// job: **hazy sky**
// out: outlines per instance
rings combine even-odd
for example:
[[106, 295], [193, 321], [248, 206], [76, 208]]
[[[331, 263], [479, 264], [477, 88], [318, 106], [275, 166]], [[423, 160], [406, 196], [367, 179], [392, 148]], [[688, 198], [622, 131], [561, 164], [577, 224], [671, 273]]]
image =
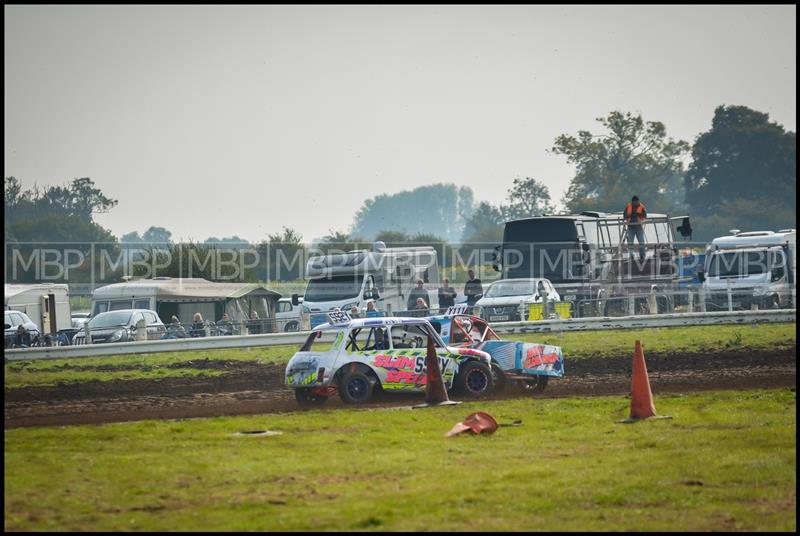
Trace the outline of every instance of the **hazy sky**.
[[796, 130], [796, 6], [416, 6], [5, 6], [5, 176], [14, 175], [26, 185], [62, 184], [87, 175], [120, 205], [95, 219], [117, 235], [158, 224], [172, 231], [174, 240], [237, 235], [255, 241], [286, 226], [297, 229], [309, 241], [333, 230], [347, 231], [365, 198], [441, 181], [472, 187], [477, 200], [501, 203], [514, 178], [532, 176], [545, 183], [558, 202], [574, 172], [564, 158], [548, 152], [558, 134], [597, 129], [596, 118], [616, 109], [641, 113], [645, 120], [664, 121], [669, 136], [690, 141], [709, 128], [716, 105], [745, 105], [766, 113], [790, 130]]

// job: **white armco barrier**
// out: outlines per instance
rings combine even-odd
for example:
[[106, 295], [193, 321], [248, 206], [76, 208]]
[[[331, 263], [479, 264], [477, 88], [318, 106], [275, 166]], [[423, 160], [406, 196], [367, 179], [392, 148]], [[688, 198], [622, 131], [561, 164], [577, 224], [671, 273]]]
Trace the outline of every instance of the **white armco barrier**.
[[[796, 310], [792, 309], [774, 310], [663, 314], [620, 317], [605, 317], [493, 323], [492, 328], [499, 334], [549, 333], [554, 332], [649, 328], [703, 325], [744, 324], [787, 322], [796, 322]], [[6, 361], [111, 356], [164, 352], [237, 348], [251, 348], [288, 345], [299, 346], [306, 340], [310, 332], [300, 332], [237, 336], [226, 336], [99, 344], [74, 346], [45, 347], [5, 350]], [[323, 333], [322, 341], [334, 341], [333, 332]]]

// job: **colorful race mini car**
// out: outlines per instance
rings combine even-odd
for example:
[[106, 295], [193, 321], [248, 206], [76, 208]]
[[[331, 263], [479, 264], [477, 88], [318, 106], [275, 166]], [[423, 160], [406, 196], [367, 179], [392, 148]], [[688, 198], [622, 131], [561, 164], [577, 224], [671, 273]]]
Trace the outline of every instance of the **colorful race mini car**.
[[286, 385], [294, 390], [296, 398], [301, 405], [320, 405], [337, 392], [345, 403], [363, 403], [371, 399], [376, 390], [399, 392], [424, 392], [426, 384], [426, 369], [427, 339], [431, 336], [440, 365], [445, 387], [467, 397], [478, 397], [492, 390], [493, 382], [489, 355], [485, 352], [465, 347], [457, 348], [448, 347], [426, 319], [418, 318], [379, 317], [353, 320], [345, 315], [328, 323], [317, 326], [300, 349], [287, 364], [285, 375]]
[[502, 341], [485, 320], [471, 315], [448, 312], [448, 314], [426, 317], [448, 346], [483, 350], [491, 355], [495, 387], [500, 390], [510, 381], [527, 391], [538, 393], [544, 390], [550, 377], [562, 377], [564, 373], [564, 362], [561, 347], [551, 345], [522, 342]]

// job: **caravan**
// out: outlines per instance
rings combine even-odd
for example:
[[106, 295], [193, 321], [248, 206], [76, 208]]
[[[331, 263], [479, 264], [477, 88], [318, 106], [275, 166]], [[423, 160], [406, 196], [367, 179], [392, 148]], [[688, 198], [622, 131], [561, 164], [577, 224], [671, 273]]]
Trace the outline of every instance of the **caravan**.
[[705, 262], [705, 270], [699, 274], [702, 280], [706, 309], [710, 311], [732, 308], [740, 309], [755, 306], [763, 308], [784, 308], [796, 306], [793, 292], [796, 282], [796, 229], [784, 229], [777, 232], [767, 231], [741, 232], [735, 228], [729, 236], [715, 238], [707, 248]]
[[42, 334], [56, 334], [61, 331], [72, 329], [68, 287], [66, 284], [40, 283], [36, 284], [4, 284], [4, 309], [24, 312], [38, 328]]
[[326, 313], [335, 309], [350, 311], [353, 306], [364, 312], [368, 301], [374, 300], [377, 309], [386, 312], [407, 310], [406, 301], [417, 280], [422, 279], [432, 298], [436, 298], [435, 289], [439, 287], [438, 255], [432, 246], [387, 248], [383, 242], [377, 241], [373, 246], [373, 251], [358, 250], [340, 254], [314, 256], [309, 259], [306, 269], [308, 281], [303, 300], [303, 312], [311, 315], [310, 322], [311, 328], [327, 321]]

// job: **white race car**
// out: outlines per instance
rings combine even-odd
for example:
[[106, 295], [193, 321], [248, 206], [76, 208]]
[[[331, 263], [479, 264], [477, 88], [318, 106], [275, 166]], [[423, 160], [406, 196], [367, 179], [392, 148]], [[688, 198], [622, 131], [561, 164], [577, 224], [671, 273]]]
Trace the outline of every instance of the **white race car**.
[[301, 405], [315, 405], [323, 403], [337, 391], [344, 402], [353, 404], [366, 402], [371, 399], [376, 389], [387, 391], [421, 392], [425, 390], [427, 339], [431, 336], [439, 360], [445, 387], [467, 397], [478, 397], [489, 392], [493, 385], [490, 355], [485, 352], [469, 348], [448, 347], [426, 318], [383, 318], [350, 319], [346, 314], [331, 315], [331, 322], [317, 326], [300, 349], [287, 364], [285, 375], [287, 386], [294, 389], [296, 398]]

